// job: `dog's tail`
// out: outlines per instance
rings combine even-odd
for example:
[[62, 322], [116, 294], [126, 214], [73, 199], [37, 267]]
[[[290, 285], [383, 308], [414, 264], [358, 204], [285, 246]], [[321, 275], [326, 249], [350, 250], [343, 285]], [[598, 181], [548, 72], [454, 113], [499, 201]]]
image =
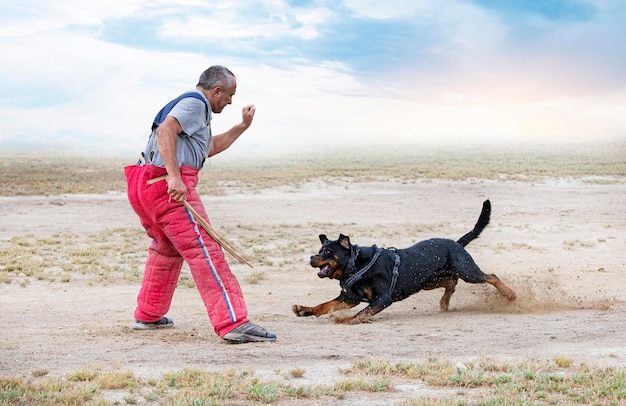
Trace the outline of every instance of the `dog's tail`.
[[491, 204], [489, 200], [483, 202], [482, 210], [478, 220], [474, 227], [472, 231], [469, 232], [456, 241], [464, 247], [472, 241], [478, 237], [485, 227], [489, 224], [491, 211]]

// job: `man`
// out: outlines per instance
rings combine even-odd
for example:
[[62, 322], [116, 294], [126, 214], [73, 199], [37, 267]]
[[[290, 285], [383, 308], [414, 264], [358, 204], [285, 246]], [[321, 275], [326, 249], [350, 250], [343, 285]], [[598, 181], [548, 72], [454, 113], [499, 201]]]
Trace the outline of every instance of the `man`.
[[187, 262], [216, 334], [230, 343], [276, 341], [276, 334], [248, 321], [246, 306], [239, 283], [230, 270], [220, 245], [197, 225], [182, 202], [186, 200], [193, 209], [208, 221], [208, 217], [199, 195], [195, 188], [200, 170], [206, 158], [224, 151], [251, 125], [256, 109], [251, 105], [242, 108], [242, 122], [222, 134], [212, 136], [210, 129], [212, 113], [218, 114], [231, 102], [236, 90], [236, 76], [224, 66], [212, 66], [202, 73], [195, 91], [183, 95], [166, 106], [157, 116], [144, 155], [145, 161], [125, 168], [130, 203], [152, 241], [149, 247], [142, 285], [137, 300], [133, 329], [142, 330], [173, 327], [173, 319], [163, 316], [168, 312], [183, 262]]

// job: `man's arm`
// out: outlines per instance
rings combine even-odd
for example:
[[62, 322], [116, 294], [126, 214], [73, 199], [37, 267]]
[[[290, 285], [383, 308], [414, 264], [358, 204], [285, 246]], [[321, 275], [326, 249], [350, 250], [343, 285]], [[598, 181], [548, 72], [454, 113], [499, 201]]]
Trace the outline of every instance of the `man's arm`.
[[168, 116], [156, 130], [157, 142], [157, 147], [160, 155], [165, 165], [166, 170], [169, 177], [168, 181], [168, 189], [167, 193], [176, 201], [180, 202], [184, 200], [186, 195], [186, 187], [183, 182], [179, 166], [176, 155], [176, 145], [178, 134], [182, 132], [182, 128], [176, 118]]
[[210, 149], [208, 156], [210, 157], [224, 151], [234, 143], [244, 131], [248, 129], [252, 122], [255, 112], [255, 108], [252, 104], [243, 108], [242, 113], [242, 122], [234, 126], [227, 131], [221, 134], [213, 136]]

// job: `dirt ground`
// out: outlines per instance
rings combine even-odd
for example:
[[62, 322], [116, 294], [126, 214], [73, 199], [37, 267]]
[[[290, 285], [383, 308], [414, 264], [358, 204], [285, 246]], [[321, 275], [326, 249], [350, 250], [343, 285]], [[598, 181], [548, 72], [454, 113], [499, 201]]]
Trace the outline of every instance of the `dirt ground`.
[[[278, 333], [276, 343], [228, 345], [214, 334], [196, 289], [178, 287], [169, 316], [175, 320], [175, 329], [137, 333], [130, 328], [138, 284], [124, 283], [109, 285], [33, 281], [23, 288], [17, 284], [0, 284], [0, 303], [3, 327], [0, 333], [0, 374], [25, 377], [36, 369], [46, 368], [52, 377], [96, 365], [120, 364], [142, 377], [160, 377], [163, 373], [191, 366], [214, 370], [252, 367], [257, 375], [271, 379], [289, 379], [282, 373], [298, 367], [307, 371], [297, 384], [332, 384], [355, 359], [375, 357], [398, 362], [422, 362], [429, 357], [457, 361], [474, 360], [486, 355], [502, 359], [569, 357], [575, 362], [596, 365], [626, 365], [626, 179], [550, 179], [535, 183], [493, 180], [344, 183], [318, 181], [304, 186], [202, 197], [215, 226], [254, 225], [267, 229], [266, 238], [281, 241], [290, 237], [280, 232], [280, 226], [297, 226], [310, 237], [308, 245], [290, 259], [297, 266], [261, 265], [254, 268], [266, 277], [255, 284], [243, 280], [253, 270], [236, 263], [232, 267], [243, 287], [252, 320]], [[334, 238], [340, 233], [348, 234], [355, 244], [403, 247], [419, 240], [437, 236], [456, 239], [473, 227], [484, 199], [492, 199], [492, 221], [480, 237], [466, 248], [485, 272], [496, 274], [519, 294], [512, 304], [500, 298], [491, 286], [477, 286], [460, 282], [447, 313], [440, 312], [438, 304], [442, 290], [421, 292], [381, 312], [370, 324], [336, 325], [327, 318], [298, 318], [291, 312], [291, 304], [313, 305], [332, 299], [339, 293], [338, 282], [318, 278], [307, 258], [319, 249], [318, 234], [325, 233]], [[123, 194], [101, 195], [75, 195], [23, 198], [0, 198], [0, 242], [22, 234], [97, 233], [118, 227], [140, 227]], [[410, 385], [369, 400], [383, 404], [419, 392], [420, 388]], [[411, 236], [393, 232], [412, 224], [424, 230]], [[335, 404], [359, 403], [353, 396]], [[248, 254], [255, 247], [242, 247]]]

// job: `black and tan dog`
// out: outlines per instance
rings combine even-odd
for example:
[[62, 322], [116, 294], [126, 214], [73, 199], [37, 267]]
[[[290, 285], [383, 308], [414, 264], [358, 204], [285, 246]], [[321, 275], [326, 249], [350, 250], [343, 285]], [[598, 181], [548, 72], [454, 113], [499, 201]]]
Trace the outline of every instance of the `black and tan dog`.
[[298, 316], [319, 316], [330, 312], [353, 307], [362, 302], [370, 303], [356, 315], [336, 320], [336, 322], [348, 324], [366, 321], [393, 303], [404, 299], [421, 290], [427, 290], [443, 287], [445, 291], [440, 301], [440, 308], [444, 311], [448, 311], [450, 298], [454, 292], [459, 278], [469, 283], [490, 283], [505, 297], [513, 301], [516, 297], [515, 292], [508, 287], [495, 275], [483, 273], [464, 247], [478, 236], [489, 223], [491, 208], [490, 200], [486, 200], [474, 229], [456, 241], [448, 239], [435, 238], [419, 242], [405, 249], [366, 247], [351, 244], [349, 237], [341, 234], [337, 240], [328, 240], [325, 234], [319, 236], [322, 246], [318, 254], [311, 256], [310, 263], [312, 267], [319, 268], [318, 277], [339, 280], [342, 290], [339, 296], [333, 300], [312, 307], [293, 305], [292, 310]]

